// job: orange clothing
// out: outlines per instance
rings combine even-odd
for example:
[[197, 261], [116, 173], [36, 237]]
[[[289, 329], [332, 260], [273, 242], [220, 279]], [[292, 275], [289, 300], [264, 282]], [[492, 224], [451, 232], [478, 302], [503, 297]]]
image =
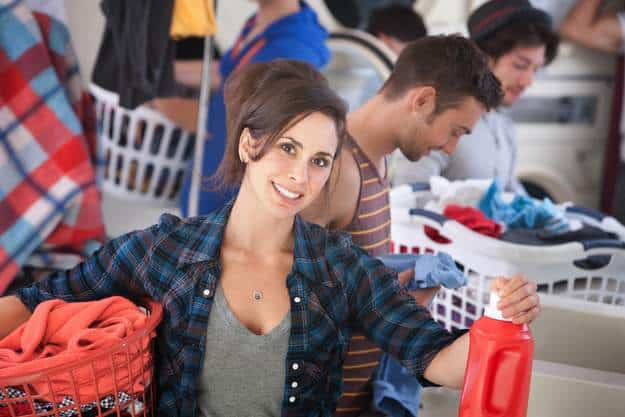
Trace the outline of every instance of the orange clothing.
[[[46, 301], [37, 306], [29, 320], [0, 341], [0, 377], [22, 376], [37, 371], [44, 371], [49, 379], [50, 387], [47, 378], [38, 378], [28, 386], [49, 401], [58, 402], [65, 396], [69, 396], [83, 403], [96, 400], [105, 395], [114, 393], [114, 388], [131, 393], [143, 392], [151, 377], [149, 347], [150, 337], [146, 336], [122, 349], [100, 356], [96, 360], [90, 361], [96, 351], [120, 345], [127, 337], [145, 328], [148, 318], [135, 304], [122, 297], [111, 297], [97, 301], [70, 303], [60, 300]], [[82, 360], [84, 364], [76, 364]]]

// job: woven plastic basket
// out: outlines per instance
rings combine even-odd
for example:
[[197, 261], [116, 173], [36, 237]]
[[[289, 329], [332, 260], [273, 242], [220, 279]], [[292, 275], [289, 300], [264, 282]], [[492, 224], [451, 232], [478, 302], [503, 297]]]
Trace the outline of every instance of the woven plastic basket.
[[178, 207], [178, 198], [185, 175], [190, 168], [195, 136], [175, 125], [161, 114], [145, 106], [140, 106], [132, 111], [118, 106], [118, 95], [91, 84], [90, 91], [95, 100], [98, 129], [98, 180], [104, 192], [126, 199], [157, 204], [162, 207]]

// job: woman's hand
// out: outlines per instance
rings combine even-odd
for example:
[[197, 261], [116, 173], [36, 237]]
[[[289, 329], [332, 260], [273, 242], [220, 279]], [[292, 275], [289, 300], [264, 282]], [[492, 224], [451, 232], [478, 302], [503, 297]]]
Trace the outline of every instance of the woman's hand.
[[511, 319], [513, 323], [520, 324], [524, 323], [529, 324], [538, 316], [541, 310], [539, 297], [537, 293], [537, 284], [522, 276], [515, 276], [511, 278], [498, 277], [491, 282], [491, 291], [496, 291], [501, 297], [497, 307], [501, 311], [504, 318]]

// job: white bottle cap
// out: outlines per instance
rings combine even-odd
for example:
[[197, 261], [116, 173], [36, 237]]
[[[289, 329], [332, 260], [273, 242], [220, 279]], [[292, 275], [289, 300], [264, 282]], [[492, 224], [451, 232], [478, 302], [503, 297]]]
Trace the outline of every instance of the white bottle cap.
[[484, 312], [484, 316], [494, 319], [504, 321], [511, 321], [511, 319], [504, 318], [501, 311], [496, 307], [501, 297], [494, 290], [490, 294], [490, 301], [488, 307], [487, 305]]

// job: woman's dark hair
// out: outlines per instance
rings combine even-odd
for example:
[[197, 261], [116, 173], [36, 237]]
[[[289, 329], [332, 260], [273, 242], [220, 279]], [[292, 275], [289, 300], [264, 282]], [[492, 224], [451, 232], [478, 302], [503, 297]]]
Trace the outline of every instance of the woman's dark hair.
[[437, 98], [436, 105], [436, 114], [449, 108], [457, 106], [466, 98], [473, 97], [488, 110], [498, 106], [503, 95], [500, 82], [489, 68], [486, 56], [479, 49], [474, 42], [459, 35], [440, 35], [424, 37], [408, 44], [401, 53], [390, 76], [382, 87], [381, 92], [385, 98], [392, 100], [402, 96], [412, 89], [418, 86], [430, 86], [436, 89]]
[[518, 47], [526, 47], [545, 46], [545, 65], [551, 63], [557, 54], [559, 42], [559, 37], [551, 28], [542, 24], [517, 21], [509, 24], [476, 41], [479, 48], [492, 59], [496, 60]]
[[347, 108], [345, 102], [330, 88], [326, 79], [311, 65], [303, 62], [287, 60], [276, 60], [272, 61], [250, 64], [235, 72], [226, 80], [224, 91], [227, 119], [227, 141], [224, 156], [215, 175], [209, 179], [215, 189], [220, 189], [240, 186], [246, 166], [239, 158], [239, 143], [242, 132], [247, 128], [252, 136], [252, 145], [254, 152], [249, 155], [250, 159], [255, 161], [261, 158], [272, 144], [288, 129], [307, 116], [316, 112], [322, 113], [334, 121], [338, 139], [338, 143], [335, 158], [339, 153], [346, 135], [345, 120]]

